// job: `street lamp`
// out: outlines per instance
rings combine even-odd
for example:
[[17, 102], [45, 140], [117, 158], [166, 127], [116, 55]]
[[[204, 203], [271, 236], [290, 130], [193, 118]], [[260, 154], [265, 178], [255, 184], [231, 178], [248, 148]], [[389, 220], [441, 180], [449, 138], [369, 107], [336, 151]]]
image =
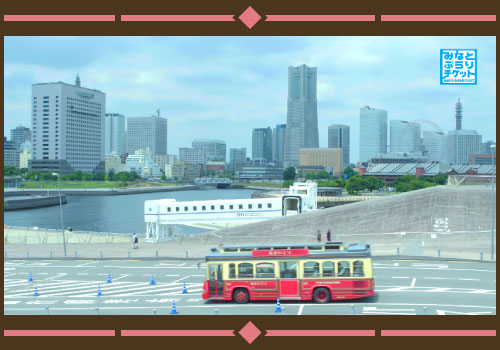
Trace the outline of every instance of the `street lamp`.
[[62, 232], [63, 244], [64, 255], [66, 258], [66, 246], [64, 232], [64, 224], [63, 219], [62, 204], [61, 191], [60, 178], [60, 174], [58, 173], [52, 173], [53, 176], [57, 176], [58, 178], [59, 197], [60, 207], [61, 225]]
[[495, 259], [494, 258], [494, 254], [495, 248], [494, 250], [495, 229], [495, 200], [494, 179], [494, 174], [493, 169], [494, 159], [494, 155], [496, 147], [496, 145], [490, 145], [491, 152], [492, 166], [492, 175], [491, 173], [492, 179], [492, 220], [491, 231], [492, 229], [491, 236], [491, 260]]

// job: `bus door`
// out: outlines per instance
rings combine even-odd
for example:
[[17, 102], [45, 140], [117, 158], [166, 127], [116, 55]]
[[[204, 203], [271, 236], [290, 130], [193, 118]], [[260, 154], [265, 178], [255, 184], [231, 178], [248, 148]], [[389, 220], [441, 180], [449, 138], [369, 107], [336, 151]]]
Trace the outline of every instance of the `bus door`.
[[280, 292], [280, 298], [292, 298], [299, 297], [299, 291], [298, 266], [298, 261], [281, 261], [280, 264], [280, 278], [279, 282]]
[[223, 297], [223, 283], [222, 268], [222, 264], [209, 264], [209, 294], [212, 298], [214, 296], [218, 296]]

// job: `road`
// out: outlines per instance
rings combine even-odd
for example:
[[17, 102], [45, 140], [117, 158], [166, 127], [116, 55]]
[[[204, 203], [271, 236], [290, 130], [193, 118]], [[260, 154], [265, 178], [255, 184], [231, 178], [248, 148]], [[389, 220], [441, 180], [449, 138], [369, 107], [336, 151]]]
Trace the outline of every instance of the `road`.
[[[227, 302], [201, 300], [202, 284], [205, 273], [205, 264], [190, 260], [15, 260], [4, 260], [4, 315], [11, 315], [80, 315], [170, 315], [174, 301], [176, 311], [181, 315], [276, 315], [276, 302], [252, 302], [243, 305]], [[374, 260], [374, 273], [377, 296], [371, 298], [322, 304], [311, 302], [281, 301], [281, 314], [292, 315], [347, 315], [351, 314], [374, 315], [496, 315], [496, 264], [438, 260]], [[39, 296], [34, 296], [35, 285]], [[98, 287], [102, 293], [98, 297]], [[29, 282], [30, 272], [33, 281]], [[109, 273], [111, 283], [107, 282]], [[155, 283], [151, 284], [152, 277]]]

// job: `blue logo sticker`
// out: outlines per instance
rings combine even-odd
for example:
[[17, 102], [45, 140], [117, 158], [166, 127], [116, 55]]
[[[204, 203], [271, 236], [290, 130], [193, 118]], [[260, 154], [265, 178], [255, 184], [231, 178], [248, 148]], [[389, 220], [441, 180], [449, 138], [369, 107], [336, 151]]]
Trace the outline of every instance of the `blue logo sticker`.
[[477, 49], [440, 49], [440, 85], [477, 85]]

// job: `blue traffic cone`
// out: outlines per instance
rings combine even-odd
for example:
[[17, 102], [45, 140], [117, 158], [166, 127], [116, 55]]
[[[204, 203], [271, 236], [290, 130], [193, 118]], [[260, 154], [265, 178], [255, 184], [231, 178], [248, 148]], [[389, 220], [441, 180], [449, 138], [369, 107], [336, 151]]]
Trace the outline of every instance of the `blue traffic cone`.
[[33, 296], [37, 297], [38, 295], [39, 297], [38, 289], [37, 291], [37, 286], [35, 286], [35, 288]]
[[275, 308], [275, 313], [281, 313], [282, 310], [281, 309], [279, 298], [277, 300], [276, 310]]
[[33, 282], [33, 280], [31, 272], [29, 274], [28, 282]]
[[170, 313], [171, 315], [175, 315], [179, 313], [176, 310], [175, 302], [176, 301], [172, 300], [172, 308]]
[[98, 284], [97, 294], [98, 298], [100, 296], [102, 296], [100, 285], [101, 284]]
[[184, 282], [184, 286], [183, 287], [182, 294], [186, 294], [189, 292], [187, 290], [185, 280]]
[[109, 272], [107, 275], [107, 283], [112, 283], [111, 277]]
[[155, 284], [154, 275], [155, 274], [151, 274], [151, 276], [150, 285], [154, 285]]

